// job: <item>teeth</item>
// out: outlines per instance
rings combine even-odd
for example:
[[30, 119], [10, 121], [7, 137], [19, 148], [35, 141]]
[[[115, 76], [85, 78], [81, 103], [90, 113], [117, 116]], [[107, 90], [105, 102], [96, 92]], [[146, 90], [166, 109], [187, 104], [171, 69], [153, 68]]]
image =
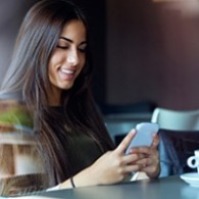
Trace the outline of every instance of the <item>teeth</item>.
[[61, 72], [68, 74], [73, 74], [75, 72], [73, 70], [65, 69], [61, 69]]

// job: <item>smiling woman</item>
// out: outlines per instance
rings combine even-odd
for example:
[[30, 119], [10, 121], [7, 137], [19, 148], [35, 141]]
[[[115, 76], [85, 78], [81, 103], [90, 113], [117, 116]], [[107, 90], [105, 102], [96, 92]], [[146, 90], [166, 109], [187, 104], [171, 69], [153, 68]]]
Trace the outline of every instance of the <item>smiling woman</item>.
[[66, 90], [72, 87], [76, 79], [82, 70], [85, 64], [86, 44], [86, 29], [84, 25], [81, 21], [77, 20], [72, 20], [64, 26], [56, 48], [52, 54], [49, 63], [49, 78], [52, 84], [52, 93], [49, 94], [53, 95], [57, 98], [55, 99], [49, 97], [50, 105], [59, 105], [61, 95], [62, 89]]
[[13, 97], [25, 104], [31, 114], [33, 122], [33, 134], [43, 167], [38, 173], [44, 177], [39, 182], [44, 183], [38, 187], [47, 188], [55, 186], [57, 188], [67, 188], [105, 184], [111, 184], [121, 182], [128, 179], [132, 172], [142, 171], [152, 178], [157, 177], [159, 172], [159, 162], [157, 148], [158, 142], [158, 138], [154, 137], [152, 147], [141, 147], [125, 155], [126, 149], [133, 138], [135, 133], [134, 131], [127, 135], [118, 147], [114, 149], [114, 147], [92, 95], [90, 87], [91, 83], [91, 68], [89, 48], [88, 28], [85, 17], [81, 10], [71, 2], [63, 0], [41, 0], [31, 8], [25, 17], [20, 29], [15, 48], [13, 59], [3, 82], [0, 92], [0, 98], [4, 99]]

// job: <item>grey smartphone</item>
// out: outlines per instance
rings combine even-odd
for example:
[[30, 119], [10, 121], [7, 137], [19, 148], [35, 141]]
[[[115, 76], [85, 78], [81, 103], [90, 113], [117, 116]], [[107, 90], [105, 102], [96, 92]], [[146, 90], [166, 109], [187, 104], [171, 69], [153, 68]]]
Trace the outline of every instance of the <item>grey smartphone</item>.
[[131, 149], [131, 148], [138, 147], [151, 146], [151, 145], [153, 141], [153, 136], [158, 133], [159, 128], [158, 124], [154, 123], [146, 122], [141, 123], [137, 124], [135, 130], [136, 130], [136, 134], [127, 148], [125, 154], [128, 154]]

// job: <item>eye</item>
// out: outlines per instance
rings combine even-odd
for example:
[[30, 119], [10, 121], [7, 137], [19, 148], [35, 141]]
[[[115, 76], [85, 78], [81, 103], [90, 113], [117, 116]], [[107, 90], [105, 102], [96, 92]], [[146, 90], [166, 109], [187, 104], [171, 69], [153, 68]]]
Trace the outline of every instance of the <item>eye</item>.
[[68, 49], [70, 46], [68, 43], [62, 40], [59, 40], [57, 44], [57, 48], [66, 49]]
[[57, 45], [57, 48], [64, 49], [68, 49], [69, 47], [70, 46]]
[[85, 43], [86, 44], [81, 44], [78, 48], [79, 51], [82, 52], [86, 52], [87, 48], [87, 44]]
[[70, 46], [68, 44], [59, 42], [57, 45], [57, 48], [66, 49], [68, 49]]

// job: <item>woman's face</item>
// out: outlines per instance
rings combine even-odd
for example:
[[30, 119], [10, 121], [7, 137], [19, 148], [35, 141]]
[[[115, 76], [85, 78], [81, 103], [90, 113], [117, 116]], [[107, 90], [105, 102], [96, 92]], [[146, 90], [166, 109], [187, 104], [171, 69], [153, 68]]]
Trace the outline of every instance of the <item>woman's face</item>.
[[49, 80], [50, 80], [54, 94], [56, 94], [60, 95], [60, 94], [62, 90], [66, 90], [72, 88], [73, 85], [76, 79], [82, 70], [85, 64], [86, 55], [85, 53], [87, 45], [86, 36], [86, 29], [83, 23], [79, 20], [72, 20], [65, 24], [65, 25], [58, 40], [56, 49], [53, 52], [49, 62], [48, 69]]

